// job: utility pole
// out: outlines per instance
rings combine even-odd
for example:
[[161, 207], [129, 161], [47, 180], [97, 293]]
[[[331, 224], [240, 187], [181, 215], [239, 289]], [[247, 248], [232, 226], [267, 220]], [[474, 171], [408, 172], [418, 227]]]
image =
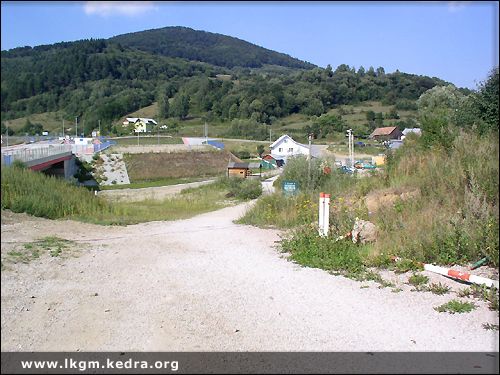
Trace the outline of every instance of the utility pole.
[[75, 138], [79, 137], [78, 136], [78, 117], [76, 117], [75, 120]]
[[353, 136], [352, 129], [348, 129], [347, 131], [348, 135], [349, 155], [351, 166], [352, 167], [354, 167], [354, 145], [353, 141], [354, 137]]
[[208, 145], [208, 126], [206, 120], [205, 122], [204, 128], [205, 136], [205, 140]]
[[64, 138], [65, 137], [64, 130], [64, 118], [62, 121], [62, 137]]
[[8, 148], [9, 144], [9, 133], [8, 124], [6, 127], [7, 132], [6, 130], [6, 145]]
[[99, 127], [99, 138], [101, 135], [101, 120], [98, 121]]
[[354, 136], [352, 132], [352, 128], [351, 130], [351, 163], [354, 167]]
[[271, 133], [272, 135], [272, 130], [270, 127], [269, 132], [269, 142], [272, 143], [272, 138]]

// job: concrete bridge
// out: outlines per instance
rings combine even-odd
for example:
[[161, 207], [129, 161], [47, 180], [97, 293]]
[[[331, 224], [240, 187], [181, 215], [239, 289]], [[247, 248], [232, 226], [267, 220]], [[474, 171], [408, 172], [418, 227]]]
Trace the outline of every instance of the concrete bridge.
[[75, 160], [75, 156], [72, 149], [72, 145], [68, 144], [32, 144], [28, 145], [20, 145], [8, 147], [3, 147], [1, 151], [2, 155], [1, 164], [8, 166], [12, 164], [16, 159], [24, 163], [31, 169], [37, 171], [46, 171], [48, 174], [64, 176], [67, 180], [74, 175], [77, 170]]

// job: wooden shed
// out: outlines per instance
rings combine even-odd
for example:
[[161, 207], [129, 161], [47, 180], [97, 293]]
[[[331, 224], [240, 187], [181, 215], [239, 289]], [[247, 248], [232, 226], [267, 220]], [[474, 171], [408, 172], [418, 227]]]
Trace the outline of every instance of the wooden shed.
[[246, 178], [252, 174], [251, 171], [252, 168], [257, 168], [261, 167], [260, 163], [229, 162], [227, 168], [227, 176], [229, 177], [233, 177]]

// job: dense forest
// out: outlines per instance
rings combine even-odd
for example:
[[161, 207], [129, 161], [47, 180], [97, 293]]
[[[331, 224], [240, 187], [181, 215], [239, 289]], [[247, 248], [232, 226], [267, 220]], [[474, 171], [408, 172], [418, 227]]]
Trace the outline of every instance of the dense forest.
[[[353, 67], [343, 64], [334, 69], [330, 66], [320, 68], [234, 38], [183, 28], [166, 28], [119, 36], [106, 40], [86, 40], [2, 51], [1, 62], [1, 116], [3, 121], [51, 111], [61, 111], [69, 117], [84, 116], [87, 120], [85, 132], [89, 133], [98, 121], [102, 121], [104, 133], [117, 132], [116, 122], [125, 115], [154, 102], [158, 102], [158, 118], [165, 119], [171, 118], [184, 119], [189, 115], [201, 117], [208, 121], [229, 121], [240, 118], [248, 129], [255, 124], [271, 124], [276, 120], [295, 113], [320, 117], [331, 109], [343, 104], [353, 104], [374, 99], [402, 110], [416, 109], [416, 100], [426, 91], [436, 86], [445, 86], [449, 84], [441, 79], [399, 72], [386, 73], [383, 67]], [[457, 89], [465, 96], [471, 92], [466, 89]]]
[[202, 31], [198, 31], [184, 27], [166, 27], [159, 29], [155, 29], [121, 35], [111, 38], [110, 41], [119, 42], [122, 46], [129, 47], [150, 53], [171, 57], [177, 57], [195, 61], [202, 61], [215, 65], [230, 68], [237, 66], [253, 68], [259, 68], [265, 65], [276, 65], [288, 67], [309, 69], [315, 67], [314, 65], [289, 56], [285, 54], [273, 51], [230, 36]]

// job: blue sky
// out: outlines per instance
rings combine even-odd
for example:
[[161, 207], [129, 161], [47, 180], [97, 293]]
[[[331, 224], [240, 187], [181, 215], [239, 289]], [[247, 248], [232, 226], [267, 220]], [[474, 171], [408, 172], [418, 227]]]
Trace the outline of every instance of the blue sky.
[[48, 2], [1, 1], [1, 49], [94, 38], [105, 38], [125, 33], [169, 26], [181, 26], [228, 35], [325, 67], [329, 63], [334, 69], [339, 65], [384, 67], [387, 73], [395, 71], [439, 77], [460, 87], [477, 88], [478, 83], [485, 80], [489, 72], [499, 62], [498, 51], [499, 34], [498, 23], [498, 1], [472, 2], [347, 2], [236, 2], [191, 2]]

